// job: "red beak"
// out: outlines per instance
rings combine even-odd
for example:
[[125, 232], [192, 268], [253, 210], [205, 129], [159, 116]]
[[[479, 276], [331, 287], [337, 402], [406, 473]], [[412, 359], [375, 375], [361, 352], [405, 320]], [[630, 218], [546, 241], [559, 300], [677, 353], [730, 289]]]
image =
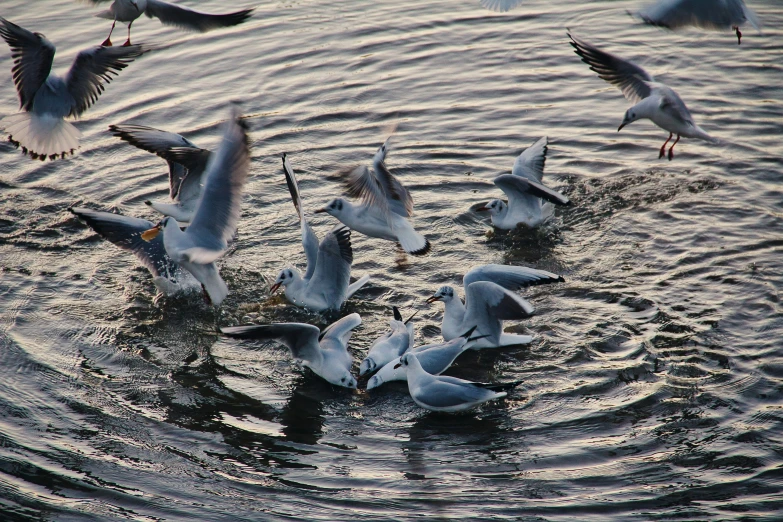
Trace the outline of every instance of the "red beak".
[[431, 303], [441, 299], [441, 297], [436, 296], [432, 296], [426, 300], [426, 303], [430, 304]]
[[476, 211], [489, 211], [490, 209], [488, 207], [484, 206], [477, 208]]
[[280, 282], [273, 284], [271, 288], [270, 286], [270, 294], [273, 294], [280, 288], [281, 284]]

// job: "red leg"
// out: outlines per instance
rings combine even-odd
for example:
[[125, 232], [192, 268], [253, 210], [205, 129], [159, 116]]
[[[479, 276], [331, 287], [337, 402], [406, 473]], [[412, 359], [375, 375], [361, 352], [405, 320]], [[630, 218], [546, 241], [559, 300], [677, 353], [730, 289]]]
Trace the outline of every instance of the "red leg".
[[734, 29], [737, 37], [738, 39], [738, 45], [742, 44], [741, 43], [741, 40], [742, 34], [738, 26], [735, 26], [731, 28]]
[[673, 135], [674, 134], [670, 132], [670, 135], [662, 146], [660, 150], [659, 157], [659, 159], [664, 157], [665, 153], [665, 150], [666, 146], [671, 139]]
[[125, 46], [129, 46], [131, 45], [130, 38], [130, 33], [132, 22], [133, 21], [131, 21], [128, 26], [128, 33], [126, 42], [122, 45]]
[[112, 43], [110, 39], [112, 33], [114, 28], [115, 28], [116, 20], [115, 20], [112, 25], [110, 32], [107, 38], [107, 39], [100, 45], [105, 47], [112, 46]]
[[211, 306], [213, 304], [211, 299], [203, 283], [202, 282], [202, 287], [204, 299], [207, 305]]
[[668, 157], [669, 161], [671, 161], [673, 157], [673, 149], [676, 144], [680, 139], [680, 135], [678, 134], [676, 139], [675, 141], [670, 148], [668, 153]]

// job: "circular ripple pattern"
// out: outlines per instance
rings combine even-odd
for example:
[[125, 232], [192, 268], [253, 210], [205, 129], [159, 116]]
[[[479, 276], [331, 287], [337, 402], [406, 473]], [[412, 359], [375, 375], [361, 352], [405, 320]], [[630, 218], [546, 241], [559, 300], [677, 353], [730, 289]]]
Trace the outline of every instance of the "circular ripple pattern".
[[[636, 24], [627, 14], [643, 1], [530, 1], [504, 15], [481, 9], [478, 0], [372, 2], [364, 0], [262, 2], [248, 24], [201, 35], [181, 32], [144, 17], [134, 24], [134, 41], [158, 46], [121, 72], [76, 126], [84, 133], [78, 153], [65, 161], [43, 162], [26, 159], [8, 143], [0, 144], [0, 510], [4, 520], [448, 520], [778, 520], [783, 506], [783, 386], [781, 290], [783, 283], [782, 115], [783, 10], [775, 0], [750, 1], [763, 23], [762, 35], [748, 29], [740, 47], [731, 32], [669, 32]], [[538, 309], [532, 318], [508, 329], [537, 336], [530, 346], [461, 356], [450, 374], [483, 381], [525, 380], [509, 398], [464, 415], [434, 415], [417, 408], [400, 384], [354, 393], [333, 387], [293, 364], [283, 348], [221, 338], [216, 327], [244, 322], [304, 321], [323, 326], [335, 318], [294, 309], [268, 293], [270, 279], [286, 264], [304, 265], [297, 222], [280, 167], [280, 155], [289, 153], [308, 212], [341, 193], [337, 171], [365, 162], [394, 130], [388, 165], [411, 190], [416, 206], [413, 221], [431, 240], [434, 250], [423, 258], [404, 257], [392, 244], [354, 234], [354, 274], [370, 273], [373, 282], [345, 307], [365, 319], [350, 347], [358, 360], [387, 325], [393, 304], [416, 316], [418, 343], [436, 341], [443, 306], [423, 303], [442, 284], [459, 285], [466, 269], [484, 263], [523, 264], [564, 274], [567, 282], [522, 292]], [[144, 200], [167, 198], [167, 171], [162, 160], [122, 143], [108, 132], [109, 124], [140, 124], [179, 132], [204, 148], [215, 148], [231, 101], [238, 101], [252, 129], [252, 169], [235, 246], [219, 265], [232, 293], [217, 312], [196, 295], [154, 300], [151, 278], [130, 256], [98, 238], [66, 210], [74, 204], [156, 219]], [[666, 133], [644, 120], [615, 132], [629, 103], [587, 68], [569, 47], [566, 30], [635, 62], [680, 92], [700, 125], [722, 141], [719, 145], [683, 139], [672, 162], [656, 158]], [[500, 195], [490, 179], [511, 169], [516, 154], [545, 134], [551, 139], [545, 179], [573, 200], [544, 231], [491, 234], [488, 219], [474, 209]], [[80, 49], [104, 40], [110, 24], [91, 15], [102, 8], [67, 0], [9, 1], [2, 16], [50, 39], [58, 48], [53, 70], [64, 72]], [[4, 116], [19, 107], [11, 76], [10, 49], [0, 48], [0, 104]], [[181, 4], [216, 13], [227, 9], [223, 2], [179, 0]], [[335, 221], [322, 213], [311, 218], [317, 234], [324, 235]]]

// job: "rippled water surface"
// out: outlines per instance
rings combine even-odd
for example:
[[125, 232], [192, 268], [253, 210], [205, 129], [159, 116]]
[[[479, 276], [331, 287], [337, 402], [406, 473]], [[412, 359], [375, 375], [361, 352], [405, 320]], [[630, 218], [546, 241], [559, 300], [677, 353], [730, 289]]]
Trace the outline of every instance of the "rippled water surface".
[[[781, 289], [783, 282], [783, 144], [783, 7], [775, 0], [749, 0], [764, 25], [762, 35], [746, 29], [741, 47], [730, 32], [667, 32], [635, 24], [625, 12], [641, 6], [635, 1], [530, 0], [504, 15], [482, 9], [476, 0], [372, 2], [363, 0], [261, 2], [252, 20], [236, 28], [194, 36], [142, 18], [133, 27], [133, 40], [160, 46], [125, 69], [77, 125], [84, 135], [75, 157], [47, 163], [26, 159], [8, 143], [0, 144], [0, 511], [2, 520], [401, 520], [405, 519], [580, 520], [780, 520], [783, 509], [783, 383]], [[373, 281], [341, 312], [359, 312], [364, 320], [350, 346], [357, 361], [387, 326], [393, 304], [409, 313], [417, 308], [417, 343], [437, 341], [443, 306], [423, 303], [442, 284], [459, 285], [467, 268], [482, 263], [522, 264], [562, 273], [567, 281], [522, 292], [538, 308], [532, 319], [508, 327], [537, 336], [532, 345], [462, 356], [449, 374], [483, 381], [525, 380], [508, 398], [464, 415], [434, 415], [416, 407], [401, 384], [355, 393], [333, 387], [293, 363], [284, 348], [222, 339], [216, 327], [247, 322], [304, 321], [323, 326], [335, 318], [300, 311], [269, 295], [269, 280], [286, 264], [304, 265], [297, 220], [280, 170], [280, 154], [288, 152], [309, 210], [342, 193], [336, 171], [365, 162], [394, 129], [394, 142], [387, 164], [411, 189], [417, 209], [412, 221], [434, 244], [426, 258], [405, 257], [391, 243], [354, 235], [354, 274], [370, 273]], [[253, 156], [237, 241], [219, 265], [232, 293], [217, 312], [196, 294], [155, 300], [151, 277], [132, 256], [101, 240], [66, 210], [74, 204], [156, 219], [144, 200], [167, 198], [167, 172], [162, 160], [121, 142], [106, 131], [109, 124], [135, 123], [179, 132], [203, 147], [216, 148], [230, 101], [238, 101], [250, 124]], [[680, 93], [703, 128], [722, 141], [717, 145], [684, 138], [671, 162], [656, 158], [666, 133], [644, 120], [616, 132], [628, 103], [573, 55], [565, 29], [639, 63]], [[511, 169], [516, 154], [545, 134], [551, 140], [545, 180], [574, 200], [544, 230], [492, 234], [488, 219], [474, 209], [501, 194], [490, 179]], [[46, 35], [58, 48], [54, 69], [65, 70], [81, 48], [102, 42], [111, 24], [89, 16], [100, 8], [70, 0], [4, 1], [1, 16]], [[0, 113], [11, 114], [18, 108], [8, 47], [0, 46]], [[325, 234], [335, 221], [322, 213], [312, 218], [317, 234]], [[205, 10], [227, 10], [223, 1], [179, 2]]]

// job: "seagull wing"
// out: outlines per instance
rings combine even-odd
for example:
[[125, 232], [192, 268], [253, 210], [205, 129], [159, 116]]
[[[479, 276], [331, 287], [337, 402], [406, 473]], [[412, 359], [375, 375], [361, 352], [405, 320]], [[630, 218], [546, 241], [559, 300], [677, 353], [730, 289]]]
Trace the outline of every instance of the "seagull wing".
[[361, 318], [358, 313], [353, 313], [344, 317], [328, 326], [321, 335], [322, 341], [334, 340], [338, 341], [342, 344], [346, 345], [353, 330], [361, 324]]
[[119, 247], [132, 252], [154, 276], [160, 276], [169, 279], [178, 271], [178, 265], [170, 259], [165, 250], [163, 242], [163, 236], [159, 235], [149, 242], [141, 239], [141, 234], [155, 225], [147, 220], [106, 212], [96, 211], [84, 208], [73, 207], [68, 210], [81, 219], [100, 236]]
[[179, 27], [183, 29], [201, 32], [205, 32], [213, 29], [238, 25], [248, 19], [251, 15], [253, 8], [245, 9], [230, 14], [213, 14], [203, 13], [159, 0], [147, 0], [147, 6], [144, 13], [150, 18], [154, 17], [159, 19], [162, 23]]
[[572, 41], [571, 45], [575, 48], [575, 53], [579, 55], [586, 64], [604, 80], [618, 87], [629, 101], [635, 103], [651, 95], [651, 88], [647, 82], [654, 82], [653, 78], [645, 70], [631, 62], [600, 50], [588, 43], [568, 33]]
[[506, 193], [510, 199], [522, 197], [524, 195], [531, 195], [559, 205], [566, 205], [570, 204], [569, 198], [562, 194], [539, 183], [518, 176], [505, 174], [497, 177], [493, 180], [494, 184]]
[[372, 169], [366, 166], [359, 167], [349, 172], [345, 179], [348, 196], [360, 198], [367, 206], [379, 209], [383, 215], [393, 212], [407, 218], [412, 214], [413, 204], [410, 193], [388, 170], [383, 162], [378, 162]]
[[512, 175], [522, 177], [540, 183], [543, 177], [546, 158], [548, 150], [548, 137], [542, 137], [535, 143], [523, 151], [516, 159], [512, 171]]
[[12, 74], [18, 93], [21, 108], [27, 111], [32, 110], [33, 100], [37, 92], [49, 76], [56, 48], [42, 35], [38, 33], [33, 33], [11, 22], [0, 17], [0, 35], [6, 40], [12, 51], [13, 65]]
[[195, 147], [173, 147], [160, 155], [170, 163], [181, 165], [186, 169], [185, 175], [181, 180], [175, 195], [176, 199], [181, 202], [194, 201], [198, 200], [202, 192], [207, 168], [213, 156], [212, 152], [208, 150]]
[[516, 290], [523, 287], [541, 284], [555, 283], [564, 281], [563, 277], [547, 271], [520, 266], [514, 266], [495, 264], [488, 264], [475, 267], [465, 274], [463, 282], [467, 294], [467, 288], [477, 281], [489, 281], [510, 290]]
[[246, 123], [240, 117], [238, 111], [233, 110], [230, 120], [226, 122], [223, 139], [219, 149], [210, 162], [206, 174], [206, 181], [191, 224], [185, 232], [189, 237], [193, 246], [182, 251], [191, 261], [203, 264], [216, 261], [224, 252], [228, 242], [235, 234], [240, 212], [242, 190], [249, 171], [250, 157]]
[[350, 280], [350, 269], [353, 258], [350, 240], [350, 229], [340, 225], [327, 234], [319, 245], [315, 267], [307, 287], [308, 293], [320, 295], [333, 306], [340, 306], [347, 296], [347, 290]]
[[708, 29], [724, 29], [740, 25], [747, 21], [751, 23], [755, 28], [759, 30], [758, 22], [754, 14], [745, 5], [743, 0], [663, 0], [638, 12], [637, 16], [647, 24], [674, 29], [690, 25]]
[[511, 9], [516, 7], [521, 4], [523, 0], [481, 0], [480, 3], [484, 8], [494, 11], [501, 12], [505, 12]]
[[104, 90], [106, 84], [132, 61], [148, 51], [138, 44], [129, 46], [109, 47], [97, 47], [82, 51], [78, 54], [66, 77], [66, 86], [75, 103], [71, 108], [69, 115], [75, 117], [80, 115], [90, 107]]
[[466, 310], [465, 321], [476, 325], [487, 334], [494, 330], [498, 335], [503, 331], [500, 321], [526, 318], [534, 312], [534, 307], [526, 300], [495, 283], [486, 281], [477, 281], [469, 285], [466, 289]]
[[323, 357], [318, 341], [320, 331], [316, 326], [300, 323], [277, 323], [268, 325], [256, 325], [221, 328], [222, 333], [231, 337], [246, 339], [265, 340], [274, 340], [287, 346], [290, 350], [293, 358], [307, 362], [313, 365], [321, 364]]
[[288, 188], [294, 205], [298, 214], [301, 228], [302, 242], [307, 261], [307, 269], [303, 279], [307, 280], [312, 278], [316, 268], [319, 252], [319, 244], [318, 239], [312, 228], [305, 217], [301, 201], [301, 197], [297, 181], [293, 170], [290, 165], [286, 154], [282, 154], [283, 168]]

